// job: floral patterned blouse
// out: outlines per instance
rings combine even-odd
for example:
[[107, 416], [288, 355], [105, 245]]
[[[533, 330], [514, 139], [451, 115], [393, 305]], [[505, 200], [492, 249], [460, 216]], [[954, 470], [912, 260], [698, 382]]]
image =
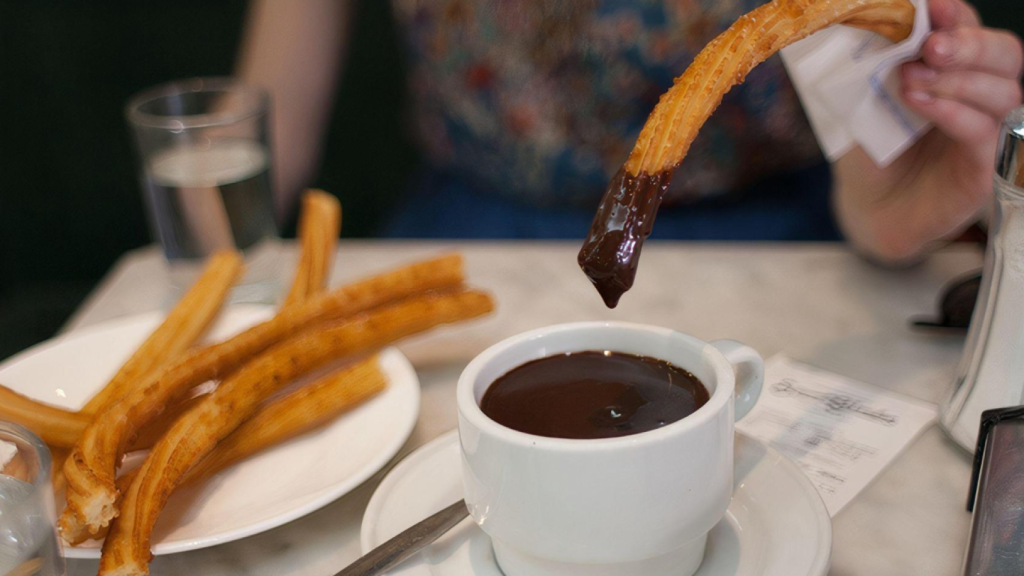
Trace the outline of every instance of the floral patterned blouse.
[[[660, 96], [709, 40], [761, 0], [393, 0], [396, 17], [409, 49], [416, 124], [424, 152], [433, 165], [463, 177], [476, 189], [547, 206], [594, 205], [610, 178], [626, 159], [646, 118]], [[776, 56], [754, 70], [743, 85], [733, 89], [702, 131], [675, 177], [666, 202], [675, 203], [731, 193], [770, 173], [819, 163], [822, 156], [780, 60]]]

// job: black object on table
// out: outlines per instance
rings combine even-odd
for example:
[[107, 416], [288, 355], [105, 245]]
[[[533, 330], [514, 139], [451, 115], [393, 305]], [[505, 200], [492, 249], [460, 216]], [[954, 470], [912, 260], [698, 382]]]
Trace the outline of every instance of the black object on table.
[[1024, 573], [1024, 406], [987, 410], [982, 416], [967, 509], [974, 512], [968, 546], [965, 554], [963, 572], [964, 576], [1018, 576]]
[[982, 281], [982, 273], [978, 271], [955, 279], [947, 284], [939, 298], [939, 306], [938, 317], [934, 319], [916, 318], [911, 321], [912, 326], [917, 328], [955, 332], [966, 332], [970, 324]]

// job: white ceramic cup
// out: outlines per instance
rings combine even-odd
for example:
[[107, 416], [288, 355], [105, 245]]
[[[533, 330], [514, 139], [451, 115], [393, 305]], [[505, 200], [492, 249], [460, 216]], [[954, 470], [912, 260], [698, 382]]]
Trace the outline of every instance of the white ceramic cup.
[[[506, 576], [691, 576], [701, 565], [708, 531], [724, 517], [732, 494], [734, 422], [750, 410], [761, 392], [764, 364], [756, 350], [734, 341], [722, 340], [709, 343], [669, 329], [618, 322], [590, 322], [558, 325], [521, 334], [496, 344], [474, 359], [463, 372], [456, 389], [465, 498], [473, 519], [491, 538], [499, 565]], [[627, 353], [658, 358], [690, 371], [704, 383], [711, 395], [707, 403], [692, 414], [660, 429], [617, 438], [586, 440], [543, 437], [512, 430], [488, 418], [478, 406], [486, 390], [497, 378], [526, 362], [562, 353], [594, 350]]]

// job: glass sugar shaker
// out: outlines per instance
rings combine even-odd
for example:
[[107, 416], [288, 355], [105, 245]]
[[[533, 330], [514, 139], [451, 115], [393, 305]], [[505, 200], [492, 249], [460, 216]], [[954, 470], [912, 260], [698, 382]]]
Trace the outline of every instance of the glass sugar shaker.
[[977, 442], [981, 415], [984, 410], [1024, 404], [1024, 106], [1009, 114], [1004, 123], [996, 161], [995, 190], [995, 209], [991, 225], [982, 283], [964, 350], [953, 386], [940, 408], [940, 422], [944, 430], [964, 449], [973, 452]]

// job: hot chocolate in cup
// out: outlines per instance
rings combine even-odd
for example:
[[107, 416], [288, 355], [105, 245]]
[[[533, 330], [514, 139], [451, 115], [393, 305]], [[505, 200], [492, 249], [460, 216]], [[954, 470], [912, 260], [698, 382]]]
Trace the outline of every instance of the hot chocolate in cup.
[[[724, 517], [732, 494], [734, 425], [756, 402], [763, 380], [763, 361], [755, 350], [731, 340], [707, 342], [670, 329], [618, 322], [590, 322], [558, 325], [521, 334], [493, 346], [471, 361], [459, 379], [457, 397], [465, 499], [473, 519], [492, 540], [498, 563], [506, 576], [690, 576], [700, 567], [708, 532]], [[542, 436], [515, 430], [490, 419], [479, 406], [490, 385], [516, 368], [539, 359], [563, 354], [596, 351], [638, 356], [662, 361], [691, 373], [709, 392], [706, 402], [690, 414], [655, 429], [611, 438], [577, 439]]]

